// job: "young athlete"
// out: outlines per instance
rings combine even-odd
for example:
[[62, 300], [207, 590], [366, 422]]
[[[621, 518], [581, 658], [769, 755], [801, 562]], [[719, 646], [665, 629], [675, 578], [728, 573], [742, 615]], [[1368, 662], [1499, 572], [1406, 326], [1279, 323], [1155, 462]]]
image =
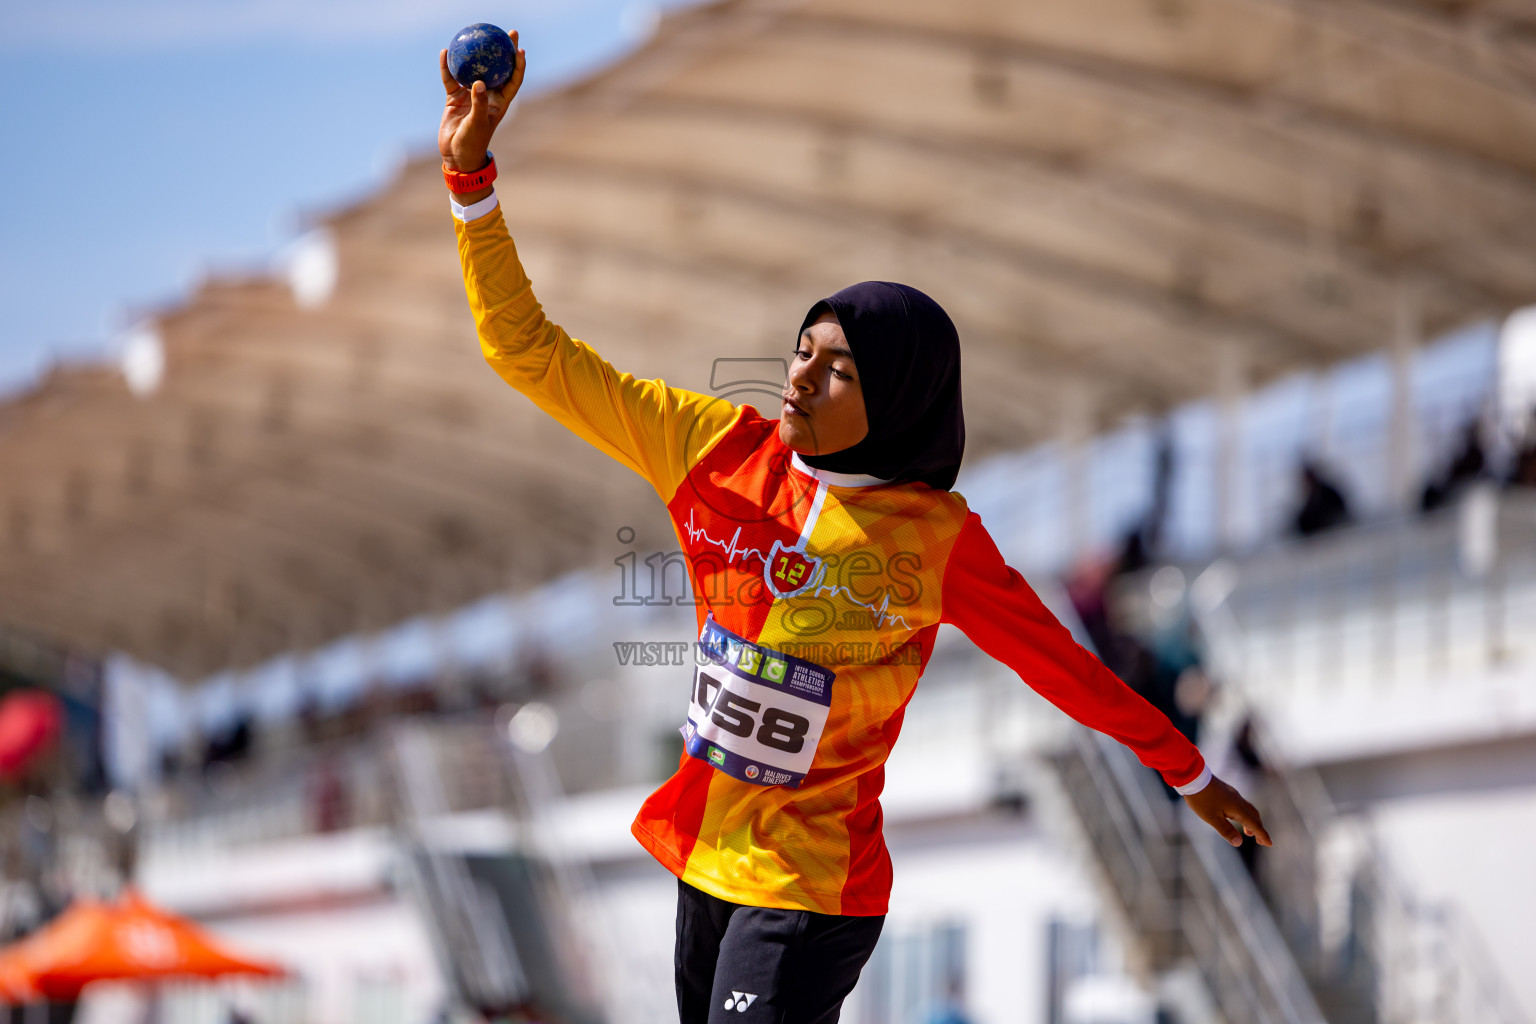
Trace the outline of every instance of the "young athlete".
[[952, 489], [964, 446], [958, 337], [948, 315], [924, 293], [899, 284], [865, 281], [814, 304], [797, 335], [780, 418], [621, 372], [543, 316], [490, 185], [495, 169], [486, 147], [524, 79], [526, 56], [519, 48], [514, 77], [500, 91], [458, 86], [439, 57], [447, 97], [439, 135], [466, 288], [485, 358], [499, 375], [572, 431], [644, 477], [665, 501], [690, 567], [700, 633], [678, 770], [642, 805], [631, 831], [677, 878], [676, 985], [682, 1022], [833, 1022], [877, 940], [890, 897], [891, 865], [882, 837], [883, 769], [941, 622], [951, 622], [1070, 716], [1121, 741], [1186, 797], [1193, 811], [1236, 846], [1245, 832], [1270, 845], [1258, 812], [1231, 787], [1212, 777], [1197, 749], [1072, 638], [1001, 555], [978, 517]]

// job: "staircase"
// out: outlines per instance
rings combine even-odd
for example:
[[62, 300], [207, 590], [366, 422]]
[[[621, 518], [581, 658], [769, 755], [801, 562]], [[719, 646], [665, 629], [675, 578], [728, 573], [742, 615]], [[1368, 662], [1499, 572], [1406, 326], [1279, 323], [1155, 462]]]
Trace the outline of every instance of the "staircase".
[[1526, 1016], [1510, 994], [1474, 928], [1451, 907], [1419, 900], [1393, 871], [1390, 862], [1370, 834], [1336, 811], [1318, 775], [1308, 769], [1267, 772], [1255, 795], [1263, 808], [1276, 846], [1260, 858], [1259, 882], [1287, 943], [1331, 1022], [1374, 1024], [1529, 1024]]
[[1334, 814], [1318, 779], [1302, 771], [1270, 772], [1253, 799], [1263, 809], [1275, 846], [1260, 852], [1251, 875], [1237, 851], [1165, 791], [1156, 777], [1115, 741], [1087, 729], [1075, 728], [1071, 744], [1052, 758], [1061, 793], [1095, 858], [1098, 878], [1134, 952], [1151, 975], [1167, 975], [1192, 963], [1226, 1024], [1529, 1024], [1482, 952], [1476, 934], [1449, 909], [1416, 902], [1397, 880], [1370, 841]]
[[504, 730], [486, 720], [416, 719], [397, 723], [391, 736], [391, 772], [397, 797], [396, 823], [406, 880], [430, 926], [444, 972], [460, 1004], [486, 1015], [519, 1013], [556, 1024], [599, 1024], [604, 1014], [595, 1004], [589, 956], [571, 922], [578, 894], [567, 869], [539, 845], [541, 796], [528, 785], [545, 765], [536, 757], [517, 756], [508, 747]]
[[471, 872], [463, 852], [444, 848], [434, 832], [453, 810], [432, 732], [420, 723], [397, 725], [392, 737], [391, 766], [397, 802], [397, 830], [409, 885], [432, 930], [441, 965], [460, 1001], [480, 1009], [502, 1008], [524, 1003], [532, 996], [530, 980], [512, 940], [509, 923], [495, 891]]
[[[1342, 530], [1318, 542], [1284, 544], [1236, 562], [1221, 559], [1177, 583], [1209, 647], [1209, 664], [1255, 721], [1260, 760], [1271, 769], [1245, 794], [1261, 809], [1275, 845], [1258, 851], [1251, 875], [1238, 852], [1166, 792], [1156, 778], [1119, 744], [1081, 727], [1053, 761], [1060, 793], [1091, 850], [1111, 908], [1150, 972], [1161, 975], [1193, 963], [1227, 1024], [1530, 1024], [1499, 976], [1476, 931], [1452, 907], [1422, 902], [1402, 883], [1364, 825], [1338, 811], [1315, 771], [1289, 767], [1265, 739], [1263, 712], [1343, 689], [1357, 691], [1362, 679], [1399, 701], [1424, 701], [1423, 681], [1454, 671], [1472, 678], [1536, 655], [1536, 632], [1529, 628], [1536, 600], [1536, 502], [1528, 497], [1482, 495], [1450, 513]], [[1152, 599], [1148, 577], [1122, 580], [1118, 600], [1146, 603]], [[1087, 638], [1063, 594], [1050, 606], [1083, 642]]]
[[1098, 873], [1111, 903], [1145, 969], [1163, 975], [1193, 961], [1220, 1015], [1230, 1024], [1340, 1024], [1324, 1016], [1257, 889], [1233, 849], [1205, 825], [1165, 795], [1159, 782], [1120, 745], [1096, 732], [1074, 728], [1072, 744], [1053, 759], [1061, 785], [1097, 861]]

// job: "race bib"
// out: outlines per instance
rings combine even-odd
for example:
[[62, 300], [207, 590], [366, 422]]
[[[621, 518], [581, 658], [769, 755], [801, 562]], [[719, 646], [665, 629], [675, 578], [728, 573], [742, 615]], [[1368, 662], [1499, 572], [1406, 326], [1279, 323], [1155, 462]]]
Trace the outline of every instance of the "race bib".
[[719, 625], [709, 612], [701, 632], [686, 724], [681, 728], [687, 753], [742, 781], [760, 785], [799, 786], [809, 769], [829, 714], [834, 673], [822, 666], [754, 644]]

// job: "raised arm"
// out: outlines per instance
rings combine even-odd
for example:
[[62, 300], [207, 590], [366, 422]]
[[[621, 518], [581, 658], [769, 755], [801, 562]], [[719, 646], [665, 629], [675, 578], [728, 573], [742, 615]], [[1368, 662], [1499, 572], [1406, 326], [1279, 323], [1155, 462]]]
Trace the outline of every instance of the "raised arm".
[[1257, 811], [1230, 786], [1212, 776], [1197, 748], [1175, 729], [1168, 719], [1081, 646], [1041, 601], [1019, 572], [1007, 565], [976, 512], [969, 513], [944, 571], [942, 620], [957, 626], [984, 651], [1014, 669], [1029, 686], [1078, 722], [1110, 736], [1129, 747], [1144, 764], [1159, 771], [1167, 783], [1181, 793], [1194, 811], [1235, 846], [1241, 843], [1241, 835], [1228, 819], [1234, 820], [1266, 846], [1271, 843]]
[[[519, 259], [492, 186], [454, 197], [452, 207], [466, 291], [485, 359], [504, 380], [582, 438], [649, 480], [665, 500], [670, 498], [691, 467], [735, 421], [738, 412], [727, 400], [667, 386], [663, 380], [638, 379], [613, 367], [587, 344], [573, 338], [546, 318]], [[517, 48], [515, 74], [501, 90], [490, 90], [478, 81], [471, 90], [460, 86], [448, 72], [446, 50], [440, 54], [440, 71], [447, 96], [438, 139], [446, 168], [470, 174], [485, 167], [490, 139], [522, 84], [526, 67], [526, 52]]]

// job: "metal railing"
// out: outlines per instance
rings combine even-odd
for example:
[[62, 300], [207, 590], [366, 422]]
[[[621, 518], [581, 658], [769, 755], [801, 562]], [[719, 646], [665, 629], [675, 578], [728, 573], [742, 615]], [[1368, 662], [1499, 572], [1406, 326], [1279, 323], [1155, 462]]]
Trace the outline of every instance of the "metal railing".
[[[145, 798], [143, 841], [148, 852], [177, 854], [208, 847], [224, 847], [307, 836], [322, 832], [395, 825], [400, 805], [391, 785], [389, 730], [396, 727], [386, 722], [375, 729], [306, 746], [276, 747], [196, 777], [184, 777], [165, 784]], [[438, 771], [446, 813], [506, 806], [513, 796], [490, 737], [491, 713], [455, 720], [438, 718], [400, 719], [421, 725], [423, 739]]]
[[[397, 824], [414, 890], [431, 922], [446, 975], [455, 980], [460, 999], [485, 1014], [515, 1009], [558, 1024], [596, 1024], [603, 1019], [598, 1003], [605, 994], [596, 965], [613, 963], [615, 948], [597, 939], [611, 936], [582, 919], [599, 912], [589, 871], [561, 850], [550, 811], [563, 794], [546, 749], [555, 729], [553, 717], [542, 722], [547, 731], [532, 738], [510, 706], [493, 720], [483, 716], [402, 721], [393, 728], [391, 768], [399, 798]], [[478, 794], [477, 806], [495, 808], [506, 828], [504, 837], [481, 838], [462, 848], [443, 829], [468, 794]], [[529, 705], [549, 717], [547, 705]]]
[[[1370, 1001], [1378, 1024], [1528, 1024], [1528, 1018], [1505, 984], [1475, 927], [1451, 905], [1420, 900], [1403, 881], [1374, 837], [1337, 814], [1319, 776], [1306, 768], [1267, 772], [1258, 794], [1277, 847], [1266, 853], [1262, 872], [1263, 890], [1279, 918], [1283, 934], [1316, 990], [1335, 999]], [[1325, 894], [1332, 891], [1337, 905], [1330, 916]]]
[[[1254, 703], [1285, 699], [1303, 692], [1372, 691], [1425, 683], [1498, 668], [1515, 660], [1536, 657], [1536, 493], [1496, 490], [1485, 484], [1468, 491], [1456, 505], [1435, 513], [1346, 528], [1205, 567], [1194, 585], [1196, 610], [1212, 621], [1213, 661], [1223, 677], [1239, 684]], [[1127, 580], [1128, 590], [1145, 592], [1145, 580]]]
[[1323, 1024], [1324, 1019], [1297, 964], [1235, 851], [1185, 810], [1166, 798], [1158, 781], [1119, 744], [1087, 729], [1076, 729], [1072, 745], [1056, 757], [1060, 778], [1101, 866], [1111, 892], [1152, 970], [1170, 970], [1184, 960], [1194, 961], [1223, 1017], [1246, 1024]]
[[462, 857], [440, 848], [432, 833], [432, 824], [453, 811], [439, 754], [447, 748], [417, 723], [402, 723], [393, 730], [391, 768], [399, 801], [397, 820], [411, 884], [431, 923], [444, 974], [453, 981], [459, 997], [473, 1007], [501, 1008], [521, 1002], [529, 996], [529, 982], [511, 936], [499, 899], [471, 874]]
[[[1254, 737], [1265, 771], [1253, 796], [1263, 809], [1276, 845], [1261, 857], [1260, 885], [1282, 936], [1324, 1007], [1334, 1019], [1382, 1024], [1529, 1024], [1471, 923], [1448, 904], [1418, 900], [1396, 872], [1373, 835], [1340, 814], [1315, 770], [1283, 764], [1265, 737], [1262, 719], [1254, 716]], [[1377, 637], [1376, 684], [1448, 665], [1452, 630], [1444, 620], [1452, 604], [1431, 601], [1435, 594], [1476, 593], [1486, 628], [1474, 633], [1471, 657], [1485, 667], [1501, 662], [1536, 637], [1536, 630], [1512, 631], [1507, 617], [1511, 604], [1536, 598], [1536, 501], [1522, 495], [1502, 498], [1489, 510], [1461, 508], [1445, 516], [1362, 530], [1257, 560], [1206, 571], [1205, 580], [1224, 572], [1204, 595], [1198, 578], [1192, 588], [1190, 608], [1212, 648], [1213, 660], [1251, 708], [1277, 698], [1270, 681], [1251, 661], [1256, 644], [1291, 629], [1293, 640], [1303, 613], [1302, 592], [1327, 593], [1331, 581], [1344, 588], [1355, 584], [1366, 628]], [[1405, 666], [1400, 642], [1402, 610], [1410, 600], [1422, 605], [1420, 663]], [[1467, 554], [1469, 532], [1481, 529], [1498, 557], [1481, 568]], [[1347, 591], [1305, 612], [1324, 620], [1354, 602]], [[1481, 526], [1468, 527], [1467, 515], [1487, 516]], [[1272, 614], [1277, 607], [1291, 608], [1289, 618]]]

